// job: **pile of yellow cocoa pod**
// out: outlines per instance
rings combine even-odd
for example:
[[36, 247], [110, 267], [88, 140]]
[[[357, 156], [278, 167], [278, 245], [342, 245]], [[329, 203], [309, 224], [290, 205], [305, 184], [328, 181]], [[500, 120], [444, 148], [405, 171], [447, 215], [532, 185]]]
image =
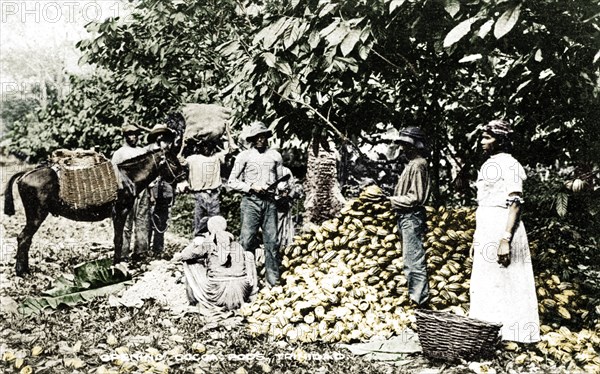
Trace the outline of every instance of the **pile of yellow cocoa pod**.
[[[275, 339], [285, 339], [290, 342], [346, 342], [366, 341], [377, 335], [385, 338], [402, 333], [406, 327], [415, 327], [414, 311], [408, 299], [407, 281], [403, 273], [401, 240], [398, 233], [396, 216], [388, 200], [379, 187], [373, 185], [364, 189], [358, 197], [349, 201], [337, 217], [324, 222], [319, 226], [313, 225], [295, 238], [294, 242], [283, 250], [282, 264], [284, 269], [280, 286], [262, 289], [255, 300], [241, 308], [240, 313], [246, 318], [250, 331], [255, 334], [268, 334]], [[475, 210], [471, 208], [442, 208], [427, 207], [427, 231], [424, 242], [426, 249], [432, 308], [466, 316], [469, 306], [469, 284], [472, 262], [469, 253], [475, 229]], [[585, 298], [573, 284], [561, 281], [556, 275], [543, 272], [535, 276], [544, 338], [559, 330], [562, 322], [567, 322], [575, 317], [582, 319], [586, 317]], [[542, 353], [549, 354], [561, 363], [568, 363], [564, 353], [575, 348], [566, 346], [578, 338], [575, 333], [560, 346], [550, 345], [545, 339], [538, 344]], [[590, 365], [598, 365], [598, 354], [587, 353], [572, 361], [582, 368], [593, 369]], [[599, 337], [596, 333], [590, 332], [594, 340]]]

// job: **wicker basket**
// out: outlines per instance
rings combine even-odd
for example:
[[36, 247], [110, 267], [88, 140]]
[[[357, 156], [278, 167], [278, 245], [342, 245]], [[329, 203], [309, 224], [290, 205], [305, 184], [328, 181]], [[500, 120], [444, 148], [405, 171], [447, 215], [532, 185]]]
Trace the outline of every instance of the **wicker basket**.
[[107, 160], [92, 166], [76, 167], [61, 166], [59, 170], [59, 196], [62, 202], [75, 209], [84, 209], [99, 206], [115, 200], [117, 196], [117, 182], [113, 166], [111, 162]]
[[417, 310], [416, 315], [419, 339], [425, 356], [432, 358], [452, 361], [462, 358], [468, 359], [476, 357], [486, 357], [492, 355], [500, 339], [500, 332], [501, 324], [489, 323], [475, 319], [439, 311], [423, 310]]

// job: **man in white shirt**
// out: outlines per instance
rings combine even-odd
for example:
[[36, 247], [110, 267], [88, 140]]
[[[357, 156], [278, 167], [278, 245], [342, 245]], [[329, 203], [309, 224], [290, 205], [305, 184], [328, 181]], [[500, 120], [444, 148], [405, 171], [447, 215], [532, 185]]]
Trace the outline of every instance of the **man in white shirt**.
[[255, 251], [252, 245], [257, 235], [259, 227], [262, 228], [264, 249], [265, 249], [265, 266], [267, 283], [272, 286], [278, 283], [280, 276], [280, 261], [277, 233], [277, 210], [273, 196], [269, 189], [277, 180], [283, 176], [282, 163], [282, 157], [279, 152], [268, 148], [268, 139], [273, 133], [261, 122], [253, 122], [246, 134], [246, 140], [252, 144], [252, 148], [242, 152], [237, 156], [231, 173], [228, 182], [229, 187], [244, 194], [241, 204], [241, 223], [240, 242], [246, 251]]
[[[138, 257], [147, 252], [149, 245], [149, 231], [148, 227], [149, 217], [149, 199], [147, 191], [143, 190], [138, 195], [135, 200], [134, 205], [128, 215], [125, 224], [123, 232], [123, 237], [122, 256], [126, 261], [130, 256], [130, 242], [133, 233], [134, 239], [133, 257]], [[140, 130], [135, 126], [130, 124], [126, 124], [121, 127], [124, 143], [113, 155], [111, 161], [115, 166], [125, 161], [141, 155], [147, 152], [147, 150], [137, 146]]]
[[142, 154], [147, 153], [145, 149], [137, 146], [138, 141], [138, 137], [140, 133], [140, 129], [133, 125], [129, 124], [126, 124], [121, 127], [122, 134], [124, 141], [123, 145], [114, 153], [111, 160], [114, 165], [118, 165], [124, 161], [131, 159]]
[[189, 186], [189, 190], [195, 194], [194, 233], [195, 238], [201, 236], [207, 232], [207, 223], [209, 218], [220, 215], [220, 190], [222, 185], [221, 174], [221, 166], [225, 161], [228, 150], [223, 150], [216, 152], [218, 146], [212, 141], [206, 140], [197, 145], [198, 154], [192, 154], [186, 158], [189, 169], [189, 175], [188, 180]]

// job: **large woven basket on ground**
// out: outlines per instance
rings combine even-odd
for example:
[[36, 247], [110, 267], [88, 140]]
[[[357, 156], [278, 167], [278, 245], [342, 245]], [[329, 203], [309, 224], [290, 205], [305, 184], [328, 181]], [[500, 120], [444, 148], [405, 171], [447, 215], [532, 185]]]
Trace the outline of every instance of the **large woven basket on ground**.
[[417, 310], [416, 314], [419, 339], [425, 356], [432, 358], [452, 361], [462, 358], [468, 359], [479, 357], [488, 357], [492, 355], [500, 340], [500, 332], [501, 324], [489, 323], [475, 319], [444, 312], [427, 310]]
[[117, 196], [117, 182], [115, 172], [112, 163], [100, 154], [90, 151], [85, 151], [81, 150], [75, 151], [60, 150], [53, 153], [52, 160], [57, 167], [57, 171], [59, 179], [59, 197], [63, 203], [75, 209], [83, 209], [102, 205], [115, 200]]

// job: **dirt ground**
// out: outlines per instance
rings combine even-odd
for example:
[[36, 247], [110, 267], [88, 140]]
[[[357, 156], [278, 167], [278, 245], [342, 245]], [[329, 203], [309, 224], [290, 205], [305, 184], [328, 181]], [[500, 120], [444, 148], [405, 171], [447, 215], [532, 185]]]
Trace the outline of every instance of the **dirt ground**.
[[[3, 214], [0, 229], [2, 249], [0, 264], [1, 331], [0, 338], [0, 372], [41, 373], [115, 373], [119, 372], [178, 373], [293, 373], [447, 373], [472, 372], [466, 362], [452, 365], [439, 362], [430, 362], [419, 354], [408, 355], [394, 362], [376, 362], [353, 355], [347, 350], [321, 343], [291, 345], [282, 341], [272, 341], [266, 336], [255, 338], [247, 333], [241, 317], [233, 317], [221, 323], [208, 320], [200, 315], [189, 313], [182, 316], [172, 316], [164, 305], [147, 300], [142, 307], [110, 307], [107, 297], [100, 297], [78, 306], [47, 309], [40, 315], [24, 317], [14, 312], [15, 306], [29, 296], [36, 296], [51, 288], [58, 275], [71, 273], [73, 265], [101, 258], [112, 257], [112, 226], [110, 220], [92, 223], [70, 221], [61, 217], [48, 217], [34, 238], [30, 253], [31, 274], [22, 278], [15, 275], [16, 238], [25, 221], [22, 205], [15, 188], [17, 214], [9, 217]], [[30, 166], [24, 166], [11, 159], [2, 159], [2, 191], [11, 175]], [[167, 233], [164, 257], [168, 258], [187, 243], [187, 239]], [[489, 364], [495, 372], [511, 372], [504, 357]], [[132, 271], [134, 280], [142, 276], [149, 266], [143, 265]]]

